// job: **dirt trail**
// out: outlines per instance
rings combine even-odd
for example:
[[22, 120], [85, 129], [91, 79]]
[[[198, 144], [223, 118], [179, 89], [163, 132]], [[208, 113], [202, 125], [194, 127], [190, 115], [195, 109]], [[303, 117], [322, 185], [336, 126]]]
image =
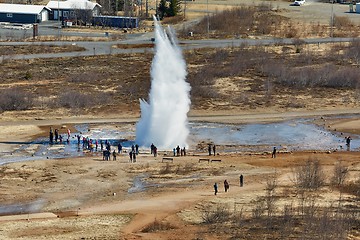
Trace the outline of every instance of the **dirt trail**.
[[[155, 219], [160, 221], [194, 205], [199, 202], [203, 201], [207, 202], [218, 201], [222, 201], [231, 198], [240, 194], [244, 195], [252, 194], [263, 189], [263, 184], [261, 184], [256, 181], [252, 180], [242, 187], [234, 185], [230, 185], [231, 191], [224, 193], [223, 188], [219, 179], [225, 179], [230, 176], [223, 175], [209, 179], [202, 185], [207, 187], [206, 188], [190, 189], [172, 193], [167, 192], [158, 196], [135, 200], [129, 200], [85, 208], [79, 212], [80, 215], [105, 214], [123, 213], [134, 214], [136, 215], [129, 224], [122, 230], [124, 234], [131, 234], [140, 232], [145, 227], [155, 221]], [[214, 181], [219, 182], [219, 192], [217, 196], [214, 196], [212, 185]]]

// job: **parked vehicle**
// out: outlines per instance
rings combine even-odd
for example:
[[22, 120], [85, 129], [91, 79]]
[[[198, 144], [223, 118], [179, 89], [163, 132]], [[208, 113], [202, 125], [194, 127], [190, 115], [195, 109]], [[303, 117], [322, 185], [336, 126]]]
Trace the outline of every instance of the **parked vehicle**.
[[293, 4], [295, 6], [300, 6], [305, 4], [305, 0], [295, 0]]

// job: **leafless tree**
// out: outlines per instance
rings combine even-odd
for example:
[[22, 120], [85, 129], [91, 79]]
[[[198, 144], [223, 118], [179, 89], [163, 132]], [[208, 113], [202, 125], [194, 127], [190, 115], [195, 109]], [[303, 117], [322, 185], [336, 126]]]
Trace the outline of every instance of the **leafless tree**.
[[323, 186], [325, 182], [325, 176], [322, 170], [322, 168], [319, 161], [315, 159], [313, 160], [310, 159], [306, 161], [304, 165], [298, 167], [293, 170], [294, 176], [294, 180], [297, 187], [305, 189], [317, 189]]
[[335, 164], [334, 169], [333, 175], [331, 181], [332, 184], [336, 186], [340, 186], [343, 185], [345, 180], [348, 175], [349, 171], [348, 167], [344, 166], [341, 160]]

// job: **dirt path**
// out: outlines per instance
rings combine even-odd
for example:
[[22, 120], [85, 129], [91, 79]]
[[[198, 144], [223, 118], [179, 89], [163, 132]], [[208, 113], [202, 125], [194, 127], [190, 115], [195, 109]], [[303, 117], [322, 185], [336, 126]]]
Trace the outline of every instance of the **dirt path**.
[[[123, 233], [128, 236], [134, 234], [138, 234], [142, 232], [140, 231], [156, 220], [161, 221], [170, 218], [174, 219], [175, 215], [183, 210], [193, 207], [199, 203], [228, 201], [230, 199], [235, 199], [236, 196], [243, 195], [239, 199], [244, 199], [248, 196], [256, 196], [256, 192], [259, 192], [263, 190], [264, 184], [254, 180], [251, 180], [243, 187], [236, 185], [236, 180], [232, 180], [231, 191], [224, 193], [222, 183], [223, 179], [229, 178], [229, 175], [223, 175], [209, 178], [203, 183], [202, 187], [194, 189], [195, 188], [186, 189], [176, 192], [166, 192], [158, 196], [148, 197], [141, 199], [121, 201], [103, 205], [86, 208], [80, 211], [79, 214], [84, 216], [88, 215], [111, 214], [117, 213], [126, 214], [133, 214], [135, 215], [131, 222], [122, 229]], [[215, 181], [219, 183], [219, 193], [215, 197], [212, 186]], [[261, 172], [266, 173], [268, 170], [260, 170], [257, 174]], [[252, 197], [246, 199], [246, 201], [251, 201]], [[178, 220], [177, 224], [185, 224]]]

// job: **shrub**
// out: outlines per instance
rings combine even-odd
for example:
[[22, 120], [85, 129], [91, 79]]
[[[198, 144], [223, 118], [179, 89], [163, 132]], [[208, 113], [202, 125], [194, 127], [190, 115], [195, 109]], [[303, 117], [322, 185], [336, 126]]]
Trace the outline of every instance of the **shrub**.
[[333, 178], [332, 176], [331, 183], [336, 186], [340, 186], [343, 185], [345, 180], [348, 175], [349, 171], [349, 169], [343, 165], [341, 161], [339, 161], [334, 167]]
[[104, 78], [106, 78], [106, 74], [103, 74], [95, 72], [84, 72], [82, 73], [78, 73], [68, 76], [67, 80], [68, 82], [77, 83], [88, 83], [97, 82]]
[[151, 223], [145, 227], [142, 231], [142, 232], [147, 233], [152, 232], [163, 231], [173, 229], [175, 228], [169, 224], [171, 223], [165, 223], [161, 222], [156, 219]]
[[343, 191], [353, 195], [359, 198], [360, 196], [360, 179], [357, 179], [357, 180], [344, 185], [343, 185], [342, 189]]
[[209, 27], [211, 32], [215, 32], [217, 36], [237, 36], [253, 34], [269, 34], [275, 31], [273, 30], [276, 26], [280, 26], [284, 18], [274, 15], [271, 10], [271, 4], [262, 4], [258, 6], [242, 6], [235, 8], [227, 10], [222, 11], [208, 17], [204, 17], [200, 22], [185, 29], [181, 33], [184, 37], [189, 31], [193, 32], [197, 34], [207, 34], [208, 28]]
[[359, 40], [356, 40], [352, 41], [348, 48], [345, 52], [345, 57], [349, 58], [350, 59], [357, 65], [359, 65], [360, 61], [360, 42]]
[[203, 223], [209, 224], [220, 223], [226, 222], [230, 220], [231, 213], [230, 213], [229, 209], [226, 205], [222, 204], [218, 204], [215, 209], [213, 209], [209, 206], [205, 206], [203, 212], [202, 217]]
[[264, 214], [266, 210], [266, 202], [264, 198], [262, 198], [258, 197], [254, 204], [254, 207], [252, 209], [252, 217], [256, 219], [257, 219], [261, 218]]
[[27, 80], [31, 79], [32, 77], [32, 75], [28, 70], [25, 74], [24, 78]]
[[59, 96], [58, 100], [58, 104], [62, 107], [66, 108], [75, 109], [90, 107], [94, 105], [99, 101], [97, 96], [85, 94], [76, 91], [70, 90], [71, 91], [66, 91], [61, 95]]
[[159, 174], [169, 174], [173, 172], [172, 167], [169, 163], [166, 163], [165, 167], [164, 165], [163, 167], [160, 171]]
[[325, 184], [325, 177], [320, 164], [318, 160], [308, 160], [304, 165], [297, 167], [294, 171], [295, 183], [297, 187], [305, 189], [317, 189], [321, 187]]
[[333, 21], [334, 27], [335, 27], [339, 29], [342, 28], [348, 29], [352, 28], [354, 24], [351, 21], [348, 17], [342, 16], [336, 16], [335, 14], [334, 19], [334, 23]]
[[0, 91], [0, 111], [11, 111], [22, 110], [26, 110], [32, 107], [33, 105], [33, 96], [29, 93], [17, 88], [14, 88], [10, 89], [5, 89]]

